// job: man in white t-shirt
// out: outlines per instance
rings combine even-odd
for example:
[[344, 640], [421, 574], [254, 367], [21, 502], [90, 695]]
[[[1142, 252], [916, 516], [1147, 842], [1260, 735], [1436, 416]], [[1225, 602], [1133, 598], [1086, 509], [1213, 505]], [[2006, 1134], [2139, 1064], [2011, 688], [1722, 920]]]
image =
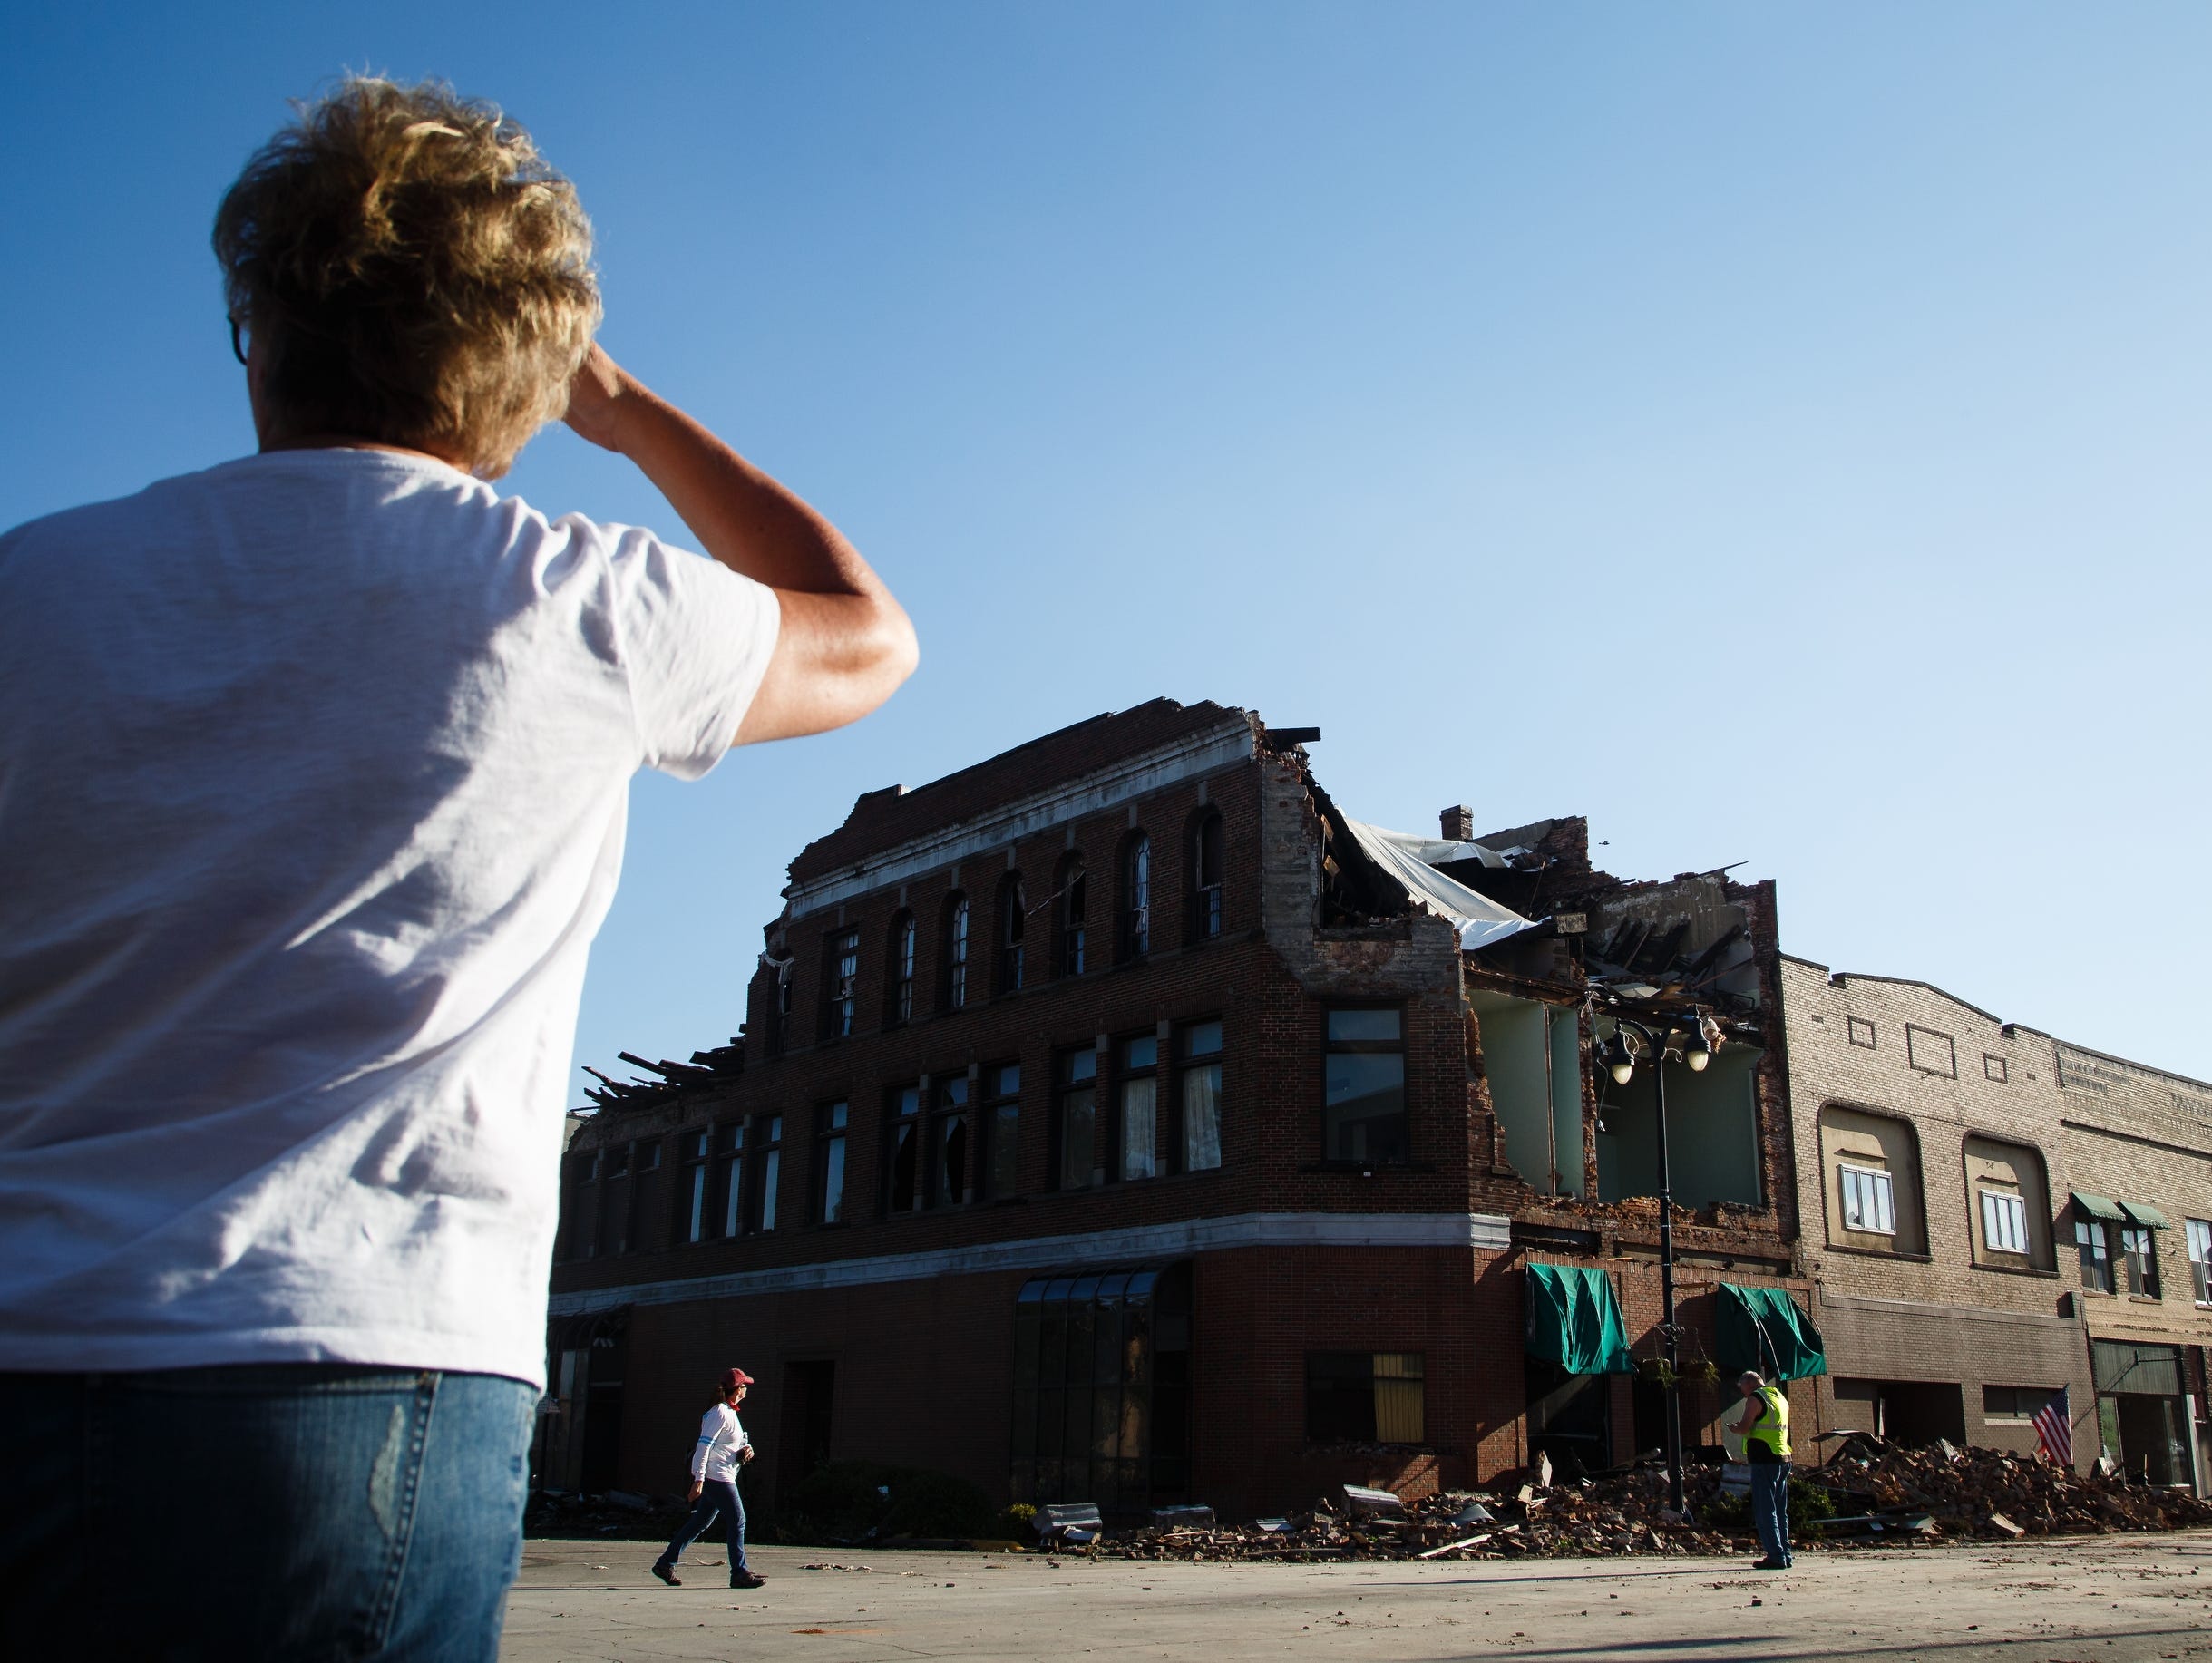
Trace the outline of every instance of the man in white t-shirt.
[[694, 1509], [652, 1568], [652, 1573], [672, 1587], [682, 1585], [676, 1572], [684, 1549], [721, 1517], [726, 1528], [731, 1587], [748, 1590], [764, 1586], [765, 1579], [749, 1569], [745, 1548], [745, 1516], [738, 1489], [739, 1470], [753, 1459], [754, 1450], [737, 1413], [754, 1381], [734, 1366], [719, 1380], [720, 1399], [705, 1413], [691, 1459], [689, 1499]]
[[[260, 452], [0, 535], [0, 1655], [147, 1656], [186, 1636], [200, 1655], [490, 1658], [518, 1557], [527, 1438], [542, 1383], [544, 1302], [573, 1027], [586, 957], [619, 873], [629, 777], [642, 765], [696, 779], [734, 745], [833, 729], [875, 708], [915, 665], [912, 628], [882, 582], [829, 522], [593, 345], [600, 306], [576, 196], [512, 122], [443, 88], [348, 79], [258, 153], [224, 200], [215, 230]], [[562, 415], [582, 437], [634, 461], [683, 520], [703, 556], [639, 529], [546, 515], [491, 488], [538, 426]], [[124, 1539], [155, 1547], [109, 1589], [84, 1544]], [[161, 1483], [142, 1482], [146, 1450], [162, 1450]]]

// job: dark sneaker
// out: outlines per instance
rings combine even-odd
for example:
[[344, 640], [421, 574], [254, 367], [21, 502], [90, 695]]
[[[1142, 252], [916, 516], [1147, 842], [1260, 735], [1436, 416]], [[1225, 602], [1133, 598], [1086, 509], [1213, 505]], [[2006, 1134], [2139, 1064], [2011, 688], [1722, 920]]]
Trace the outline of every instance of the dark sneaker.
[[733, 1572], [730, 1580], [730, 1586], [735, 1589], [755, 1589], [765, 1586], [765, 1578], [748, 1570], [740, 1570]]
[[1788, 1561], [1767, 1557], [1755, 1561], [1750, 1568], [1761, 1571], [1789, 1569]]
[[667, 1584], [672, 1587], [681, 1586], [680, 1579], [675, 1574], [674, 1567], [665, 1561], [656, 1561], [651, 1568], [652, 1573]]

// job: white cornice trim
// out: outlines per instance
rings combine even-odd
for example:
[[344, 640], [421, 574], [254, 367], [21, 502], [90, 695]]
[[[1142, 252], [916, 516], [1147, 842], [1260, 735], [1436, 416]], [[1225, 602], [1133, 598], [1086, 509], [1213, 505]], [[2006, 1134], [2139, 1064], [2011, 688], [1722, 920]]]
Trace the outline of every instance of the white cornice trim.
[[1101, 812], [1165, 787], [1252, 756], [1256, 744], [1249, 718], [1238, 712], [1213, 725], [1164, 745], [1153, 747], [965, 821], [935, 829], [809, 883], [788, 885], [784, 891], [794, 919], [1007, 845], [1074, 819]]
[[1435, 1248], [1499, 1251], [1511, 1245], [1509, 1219], [1472, 1212], [1418, 1213], [1273, 1212], [1198, 1219], [1094, 1232], [823, 1262], [745, 1272], [587, 1289], [551, 1296], [548, 1313], [554, 1317], [586, 1315], [623, 1306], [683, 1303], [928, 1279], [949, 1276], [1183, 1258], [1197, 1253], [1257, 1247]]

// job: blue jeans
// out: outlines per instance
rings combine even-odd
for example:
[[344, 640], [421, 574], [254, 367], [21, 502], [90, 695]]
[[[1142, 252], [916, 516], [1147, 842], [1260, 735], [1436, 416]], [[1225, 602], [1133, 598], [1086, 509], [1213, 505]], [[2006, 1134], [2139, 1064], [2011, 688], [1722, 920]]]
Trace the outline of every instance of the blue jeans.
[[125, 1376], [0, 1374], [0, 1657], [152, 1659], [378, 1659], [389, 1663], [486, 1663], [496, 1657], [507, 1590], [518, 1571], [535, 1392], [512, 1378], [338, 1365], [272, 1365], [168, 1370]]
[[1788, 1515], [1788, 1485], [1791, 1468], [1788, 1461], [1751, 1464], [1749, 1503], [1759, 1541], [1768, 1558], [1786, 1565], [1791, 1561]]
[[725, 1518], [730, 1571], [734, 1575], [747, 1569], [745, 1546], [745, 1517], [736, 1481], [705, 1481], [697, 1503], [659, 1560], [661, 1563], [672, 1567], [678, 1563], [684, 1549], [708, 1529], [718, 1512]]

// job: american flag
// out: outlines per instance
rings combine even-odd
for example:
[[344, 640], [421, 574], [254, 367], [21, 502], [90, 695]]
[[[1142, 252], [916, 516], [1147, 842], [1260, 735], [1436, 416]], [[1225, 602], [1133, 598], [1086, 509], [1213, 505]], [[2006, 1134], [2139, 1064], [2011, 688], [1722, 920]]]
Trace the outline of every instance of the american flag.
[[2069, 1468], [2074, 1464], [2068, 1387], [2061, 1386], [2032, 1418], [2043, 1451], [2059, 1465]]

